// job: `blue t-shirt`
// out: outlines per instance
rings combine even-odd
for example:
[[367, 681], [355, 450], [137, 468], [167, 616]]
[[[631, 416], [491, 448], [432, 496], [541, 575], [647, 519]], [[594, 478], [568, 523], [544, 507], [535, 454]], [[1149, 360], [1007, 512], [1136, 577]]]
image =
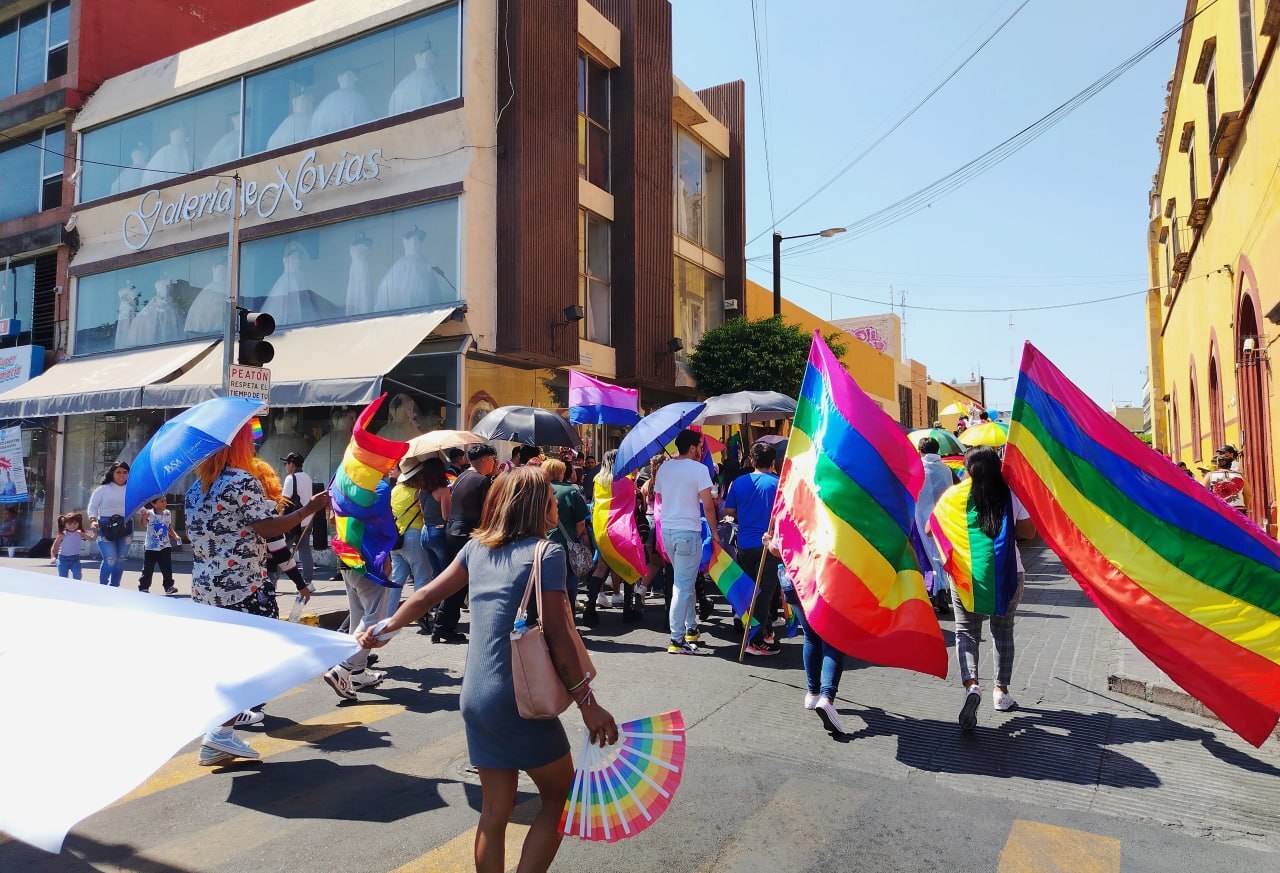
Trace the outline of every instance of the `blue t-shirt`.
[[732, 482], [724, 506], [733, 508], [737, 514], [739, 548], [761, 548], [763, 535], [768, 529], [779, 481], [778, 477], [771, 473], [754, 472], [737, 478]]

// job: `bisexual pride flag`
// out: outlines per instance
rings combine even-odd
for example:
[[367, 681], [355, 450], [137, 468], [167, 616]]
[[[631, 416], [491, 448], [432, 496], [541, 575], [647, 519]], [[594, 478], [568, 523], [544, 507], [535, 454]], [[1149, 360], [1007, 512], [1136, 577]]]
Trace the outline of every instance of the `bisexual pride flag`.
[[1149, 659], [1247, 741], [1259, 747], [1280, 720], [1280, 545], [1252, 522], [1128, 432], [1028, 343], [1024, 350], [1004, 464], [1005, 476], [1045, 539], [1099, 610]]
[[638, 390], [617, 386], [570, 369], [569, 376], [569, 422], [576, 425], [614, 425], [629, 426], [639, 422], [638, 406]]

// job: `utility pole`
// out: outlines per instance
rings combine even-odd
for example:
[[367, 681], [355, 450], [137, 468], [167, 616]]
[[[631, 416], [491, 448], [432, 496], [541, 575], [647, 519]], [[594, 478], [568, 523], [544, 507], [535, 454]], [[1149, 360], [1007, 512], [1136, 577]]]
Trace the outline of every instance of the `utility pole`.
[[242, 190], [242, 180], [237, 172], [233, 179], [234, 193], [231, 213], [229, 234], [227, 310], [223, 341], [222, 393], [226, 397], [230, 392], [230, 369], [233, 359], [233, 349], [238, 318], [238, 277], [240, 214]]

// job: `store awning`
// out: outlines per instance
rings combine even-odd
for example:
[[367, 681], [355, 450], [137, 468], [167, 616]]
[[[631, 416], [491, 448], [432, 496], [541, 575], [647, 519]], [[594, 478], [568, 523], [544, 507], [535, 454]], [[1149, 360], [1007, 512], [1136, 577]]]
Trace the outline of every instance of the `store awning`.
[[[447, 320], [455, 307], [339, 323], [291, 328], [269, 337], [276, 353], [268, 368], [271, 372], [271, 405], [279, 406], [356, 405], [370, 402], [381, 393], [383, 377]], [[148, 386], [143, 393], [145, 405], [152, 407], [189, 407], [219, 394], [222, 378], [222, 352], [220, 343], [192, 369], [168, 383]]]
[[0, 396], [0, 419], [32, 418], [57, 415], [116, 411], [143, 408], [143, 388], [168, 378], [187, 367], [208, 351], [214, 343], [206, 338], [200, 341], [118, 352], [113, 354], [71, 359], [50, 367], [46, 372]]

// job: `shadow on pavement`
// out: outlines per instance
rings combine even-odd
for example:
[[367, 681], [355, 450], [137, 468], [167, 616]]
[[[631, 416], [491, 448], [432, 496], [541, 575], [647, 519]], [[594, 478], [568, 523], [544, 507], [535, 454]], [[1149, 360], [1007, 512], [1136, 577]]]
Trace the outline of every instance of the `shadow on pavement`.
[[114, 843], [104, 842], [73, 833], [67, 836], [61, 855], [53, 855], [19, 842], [0, 845], [0, 868], [7, 873], [94, 873], [103, 869], [122, 870], [132, 873], [195, 873], [188, 868], [176, 866], [147, 858], [145, 854], [139, 855], [135, 847], [127, 843]]
[[269, 766], [253, 769], [243, 765], [236, 768], [227, 802], [270, 815], [289, 819], [312, 818], [380, 823], [389, 823], [446, 806], [439, 792], [439, 785], [453, 781], [414, 776], [392, 771], [376, 765], [342, 765], [327, 758], [299, 761], [271, 761]]

